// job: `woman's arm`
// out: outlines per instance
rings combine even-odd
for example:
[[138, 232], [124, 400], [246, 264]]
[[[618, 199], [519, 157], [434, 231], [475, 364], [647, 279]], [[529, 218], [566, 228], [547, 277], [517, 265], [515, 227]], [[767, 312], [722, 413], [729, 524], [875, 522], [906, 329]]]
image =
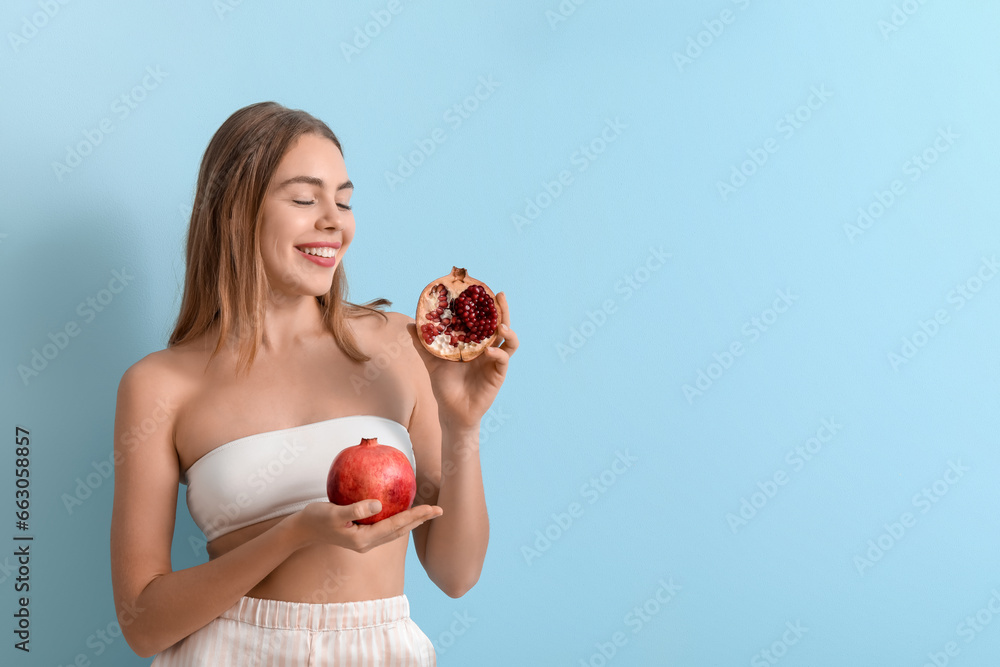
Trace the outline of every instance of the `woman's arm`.
[[[217, 558], [201, 565], [174, 572], [151, 574], [150, 569], [142, 565], [132, 568], [132, 577], [122, 588], [126, 591], [135, 591], [143, 580], [150, 579], [137, 595], [126, 593], [119, 595], [117, 585], [115, 599], [120, 621], [125, 617], [128, 623], [121, 623], [122, 631], [128, 643], [140, 657], [150, 657], [162, 651], [206, 625], [228, 609], [298, 548], [294, 543], [290, 523], [294, 515], [290, 515], [263, 533]], [[118, 550], [122, 554], [128, 554], [128, 546]]]
[[420, 526], [413, 531], [415, 551], [428, 576], [444, 592], [452, 598], [460, 597], [473, 587], [480, 577], [489, 541], [489, 524], [479, 457], [479, 425], [472, 428], [442, 426], [427, 375], [423, 372], [422, 385], [410, 422], [410, 432], [418, 460], [418, 495], [414, 503], [426, 503], [443, 508], [443, 515], [426, 526]]
[[444, 515], [432, 524], [414, 530], [415, 550], [429, 577], [450, 597], [460, 597], [473, 587], [480, 577], [489, 540], [489, 527], [479, 455], [479, 433], [481, 420], [495, 398], [504, 380], [511, 356], [518, 348], [518, 337], [509, 327], [510, 317], [505, 294], [497, 294], [501, 327], [500, 338], [472, 362], [445, 361], [429, 354], [420, 343], [413, 319], [403, 315], [417, 355], [412, 366], [416, 398], [410, 421], [410, 431], [417, 458], [418, 502], [428, 502], [443, 507]]
[[[118, 619], [127, 642], [140, 657], [153, 656], [202, 627], [225, 611], [298, 548], [285, 520], [241, 546], [205, 564], [175, 572], [171, 571], [170, 554], [179, 481], [179, 465], [172, 437], [175, 412], [163, 406], [176, 406], [178, 388], [171, 382], [169, 370], [149, 356], [126, 371], [119, 386], [114, 429], [114, 498], [110, 539], [113, 590]], [[150, 433], [147, 425], [155, 422], [156, 428]]]

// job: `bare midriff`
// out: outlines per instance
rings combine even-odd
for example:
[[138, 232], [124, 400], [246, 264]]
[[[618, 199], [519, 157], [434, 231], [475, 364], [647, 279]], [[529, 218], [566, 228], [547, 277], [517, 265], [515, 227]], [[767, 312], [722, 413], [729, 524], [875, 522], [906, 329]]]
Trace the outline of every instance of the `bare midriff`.
[[[403, 593], [405, 560], [409, 537], [409, 533], [393, 541], [376, 547], [364, 553], [360, 553], [334, 545], [310, 545], [297, 550], [245, 595], [258, 598], [313, 603], [338, 602], [394, 597]], [[206, 546], [211, 560], [252, 539], [280, 521], [279, 517], [231, 531], [216, 538]]]

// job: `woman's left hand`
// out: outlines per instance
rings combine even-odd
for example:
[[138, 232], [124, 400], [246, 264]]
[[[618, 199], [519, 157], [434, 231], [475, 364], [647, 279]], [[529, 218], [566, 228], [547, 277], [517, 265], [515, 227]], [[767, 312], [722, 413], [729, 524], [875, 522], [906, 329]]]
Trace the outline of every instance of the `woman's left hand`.
[[478, 428], [480, 420], [492, 404], [505, 378], [510, 357], [518, 348], [518, 338], [510, 326], [509, 312], [505, 294], [501, 292], [496, 295], [501, 314], [497, 340], [481, 354], [470, 362], [458, 362], [441, 359], [429, 353], [419, 339], [415, 323], [406, 324], [415, 345], [427, 369], [443, 426], [462, 429]]

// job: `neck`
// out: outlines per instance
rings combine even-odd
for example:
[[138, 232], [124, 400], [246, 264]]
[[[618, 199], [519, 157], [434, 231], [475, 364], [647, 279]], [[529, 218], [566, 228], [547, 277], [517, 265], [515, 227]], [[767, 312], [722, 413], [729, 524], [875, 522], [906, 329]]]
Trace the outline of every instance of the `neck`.
[[315, 296], [301, 295], [291, 299], [272, 299], [266, 308], [263, 329], [262, 353], [278, 354], [295, 349], [327, 332], [322, 317], [322, 309]]

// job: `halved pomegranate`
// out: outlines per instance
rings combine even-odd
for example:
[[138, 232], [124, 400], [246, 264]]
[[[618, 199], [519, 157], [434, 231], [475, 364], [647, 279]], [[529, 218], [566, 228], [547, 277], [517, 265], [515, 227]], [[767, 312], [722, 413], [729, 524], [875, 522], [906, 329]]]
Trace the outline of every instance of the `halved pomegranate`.
[[421, 342], [431, 354], [444, 359], [456, 361], [470, 361], [484, 352], [497, 339], [499, 306], [494, 293], [483, 283], [469, 276], [464, 268], [453, 267], [451, 274], [433, 281], [425, 287], [421, 294], [416, 311], [415, 322]]

